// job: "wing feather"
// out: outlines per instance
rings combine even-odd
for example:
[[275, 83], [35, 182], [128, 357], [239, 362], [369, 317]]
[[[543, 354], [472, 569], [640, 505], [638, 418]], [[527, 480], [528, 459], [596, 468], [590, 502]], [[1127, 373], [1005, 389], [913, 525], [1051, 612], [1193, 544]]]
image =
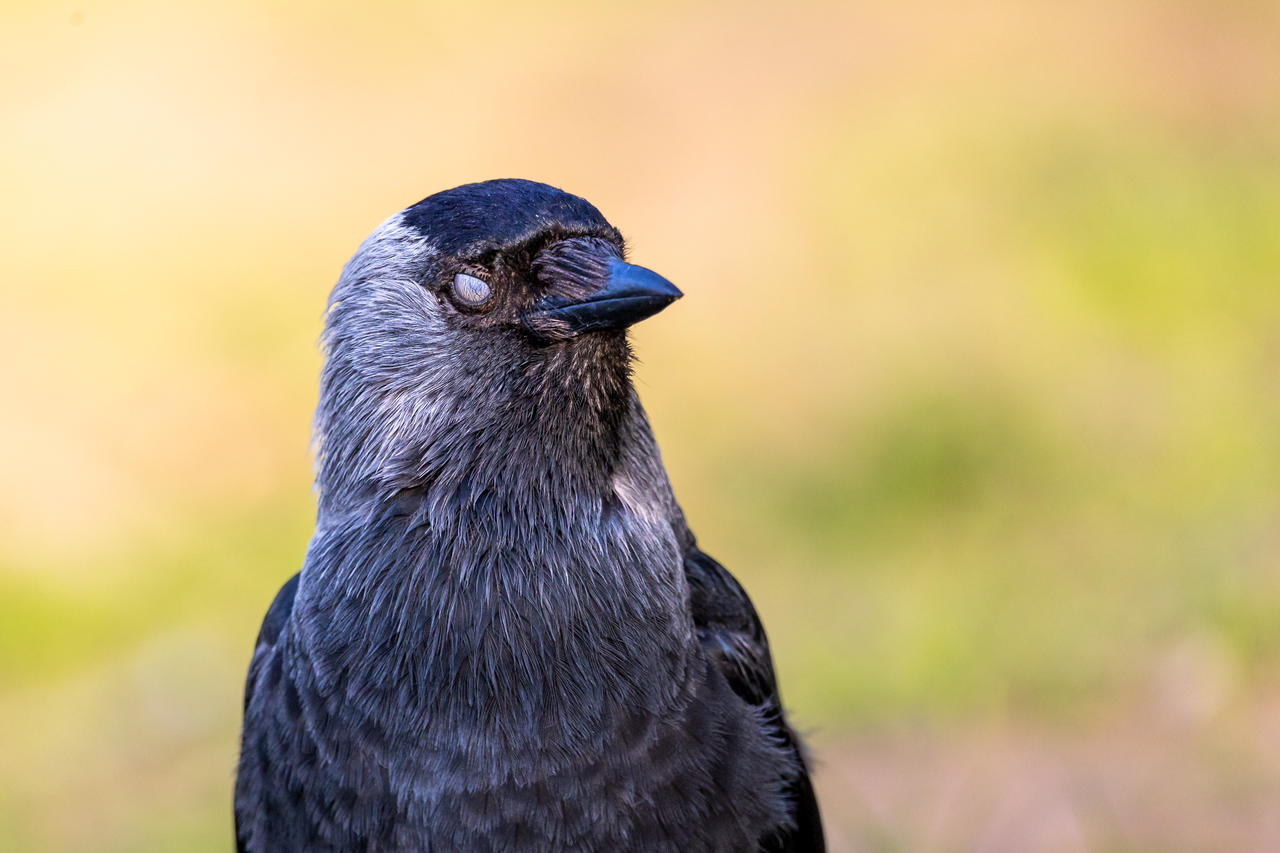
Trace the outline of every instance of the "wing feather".
[[692, 545], [686, 551], [684, 565], [690, 592], [691, 611], [700, 642], [716, 663], [733, 690], [750, 704], [762, 707], [775, 727], [775, 734], [794, 751], [801, 765], [801, 773], [791, 781], [788, 792], [794, 804], [795, 829], [768, 841], [762, 850], [768, 853], [820, 853], [826, 849], [820, 815], [800, 740], [785, 721], [768, 643], [763, 626], [748, 596], [736, 579], [714, 559]]
[[[246, 680], [243, 709], [247, 710], [266, 662], [291, 614], [301, 573], [295, 573], [280, 589], [268, 609], [260, 630]], [[238, 853], [246, 853], [246, 839], [242, 831], [239, 810], [235, 809], [235, 822], [237, 849]]]

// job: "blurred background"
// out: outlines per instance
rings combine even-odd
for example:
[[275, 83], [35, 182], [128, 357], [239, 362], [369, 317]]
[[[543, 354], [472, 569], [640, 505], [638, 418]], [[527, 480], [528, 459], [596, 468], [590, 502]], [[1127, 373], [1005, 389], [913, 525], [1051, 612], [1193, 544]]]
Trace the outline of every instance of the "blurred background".
[[636, 333], [640, 384], [678, 494], [704, 546], [742, 578], [770, 629], [787, 705], [810, 740], [834, 851], [1277, 850], [1280, 836], [1280, 5], [1153, 0], [1058, 2], [701, 3], [371, 4], [345, 9], [238, 0], [216, 4], [9, 2], [0, 7], [0, 246], [0, 850], [227, 851], [243, 675], [266, 604], [300, 562], [313, 519], [308, 443], [323, 302], [345, 259], [384, 217], [439, 189], [488, 177], [534, 177], [588, 197], [629, 236], [633, 258], [678, 282], [688, 297]]

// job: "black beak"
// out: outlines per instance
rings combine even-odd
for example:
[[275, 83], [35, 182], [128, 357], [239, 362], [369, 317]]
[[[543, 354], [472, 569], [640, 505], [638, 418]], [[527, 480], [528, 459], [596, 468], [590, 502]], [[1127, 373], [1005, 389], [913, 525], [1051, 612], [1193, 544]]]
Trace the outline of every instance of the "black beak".
[[531, 331], [547, 340], [565, 339], [589, 331], [622, 329], [657, 313], [682, 296], [682, 292], [664, 278], [645, 268], [628, 264], [612, 257], [608, 263], [608, 277], [603, 287], [583, 299], [572, 301], [559, 297], [546, 297], [525, 318], [525, 325]]

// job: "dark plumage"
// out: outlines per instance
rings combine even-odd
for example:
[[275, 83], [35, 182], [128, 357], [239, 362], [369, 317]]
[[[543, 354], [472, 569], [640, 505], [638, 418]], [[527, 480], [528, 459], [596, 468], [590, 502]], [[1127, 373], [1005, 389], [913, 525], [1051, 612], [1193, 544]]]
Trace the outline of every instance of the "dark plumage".
[[783, 718], [765, 634], [746, 594], [728, 572], [699, 550], [674, 499], [648, 423], [631, 383], [625, 326], [661, 309], [680, 293], [657, 275], [622, 262], [622, 238], [588, 202], [545, 185], [508, 179], [468, 185], [434, 195], [388, 220], [369, 237], [347, 265], [331, 297], [323, 340], [326, 352], [317, 417], [319, 511], [302, 571], [285, 585], [267, 612], [249, 670], [234, 810], [240, 851], [457, 850], [822, 851], [820, 818], [797, 738]]

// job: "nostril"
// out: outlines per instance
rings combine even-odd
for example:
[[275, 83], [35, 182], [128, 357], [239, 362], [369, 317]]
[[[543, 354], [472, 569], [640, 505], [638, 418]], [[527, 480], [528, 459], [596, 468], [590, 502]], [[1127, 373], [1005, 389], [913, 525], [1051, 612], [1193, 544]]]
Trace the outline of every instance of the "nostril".
[[621, 256], [617, 246], [609, 240], [595, 237], [575, 237], [560, 240], [549, 245], [537, 254], [533, 262], [533, 268], [535, 275], [543, 287], [545, 296], [573, 300], [582, 298], [603, 286], [608, 277], [611, 263]]

